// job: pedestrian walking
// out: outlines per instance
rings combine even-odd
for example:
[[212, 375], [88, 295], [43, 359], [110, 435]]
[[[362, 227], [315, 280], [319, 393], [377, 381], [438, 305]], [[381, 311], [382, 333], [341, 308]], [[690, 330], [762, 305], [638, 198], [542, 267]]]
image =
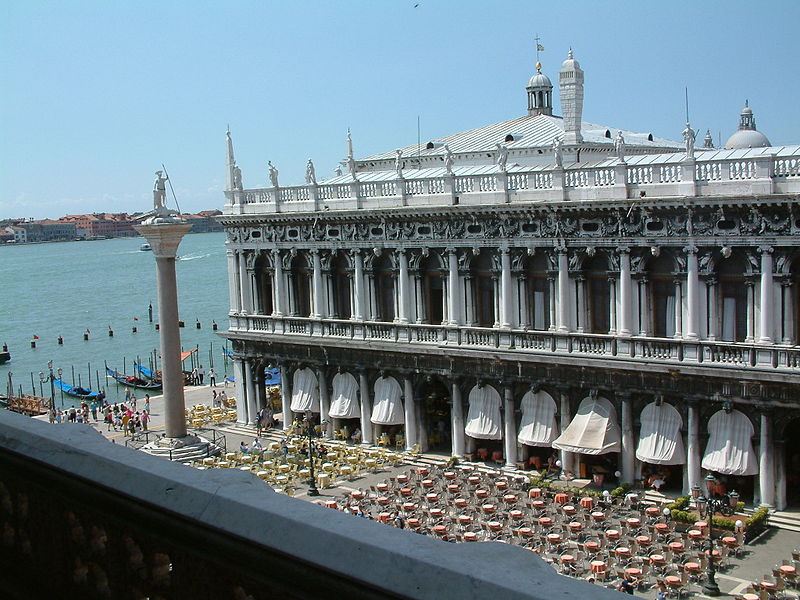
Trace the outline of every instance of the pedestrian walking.
[[146, 410], [142, 412], [141, 419], [142, 430], [144, 431], [148, 431], [148, 424], [150, 419], [149, 412]]
[[209, 382], [210, 387], [216, 387], [216, 373], [213, 367], [210, 367], [207, 374], [208, 374]]
[[205, 369], [202, 364], [198, 367], [197, 372], [197, 373], [199, 380], [199, 384], [202, 385], [204, 384]]
[[192, 369], [191, 376], [192, 385], [197, 385], [199, 376], [198, 373], [198, 368], [196, 367]]
[[91, 404], [91, 414], [94, 422], [98, 421], [97, 411], [98, 413], [98, 405], [97, 401], [93, 401]]
[[150, 398], [149, 394], [145, 394], [143, 410], [149, 414], [151, 410], [150, 402]]

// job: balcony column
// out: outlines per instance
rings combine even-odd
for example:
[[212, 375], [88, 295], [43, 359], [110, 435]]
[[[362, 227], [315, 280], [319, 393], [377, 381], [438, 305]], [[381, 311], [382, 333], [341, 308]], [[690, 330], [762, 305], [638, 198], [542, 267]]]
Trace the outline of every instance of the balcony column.
[[515, 467], [517, 460], [517, 441], [515, 411], [515, 403], [511, 386], [507, 385], [504, 389], [504, 442], [505, 464], [508, 467]]
[[332, 439], [333, 435], [333, 427], [330, 422], [329, 413], [329, 408], [330, 404], [328, 382], [324, 368], [317, 368], [316, 372], [318, 383], [320, 406], [320, 424], [328, 420], [328, 426], [323, 428], [323, 437], [326, 439]]
[[617, 395], [620, 400], [621, 410], [621, 462], [622, 482], [632, 484], [634, 480], [635, 458], [635, 445], [631, 396], [627, 393], [618, 393]]
[[[354, 310], [351, 318], [354, 320], [364, 320], [365, 310], [364, 275], [362, 254], [360, 250], [352, 250], [351, 254], [354, 266]], [[364, 431], [362, 426], [362, 433]]]
[[241, 310], [241, 298], [239, 292], [239, 280], [238, 253], [232, 249], [228, 248], [226, 252], [228, 268], [229, 298], [230, 311], [238, 314]]
[[311, 318], [320, 319], [326, 316], [324, 310], [321, 259], [319, 249], [311, 249], [313, 273], [312, 271], [312, 284], [313, 288], [312, 301], [312, 313]]
[[499, 328], [501, 324], [501, 314], [502, 309], [501, 304], [501, 300], [500, 279], [496, 274], [492, 274], [492, 282], [494, 298], [493, 315], [494, 317], [493, 328]]
[[423, 276], [419, 270], [414, 270], [411, 275], [414, 283], [414, 306], [413, 315], [409, 316], [413, 319], [415, 323], [420, 324], [426, 321], [426, 317], [425, 306], [423, 298]]
[[758, 342], [764, 344], [772, 344], [774, 339], [774, 297], [773, 262], [773, 248], [768, 246], [763, 246], [759, 248], [761, 256], [760, 305], [761, 310], [760, 315], [760, 334]]
[[[516, 317], [518, 328], [523, 329], [530, 327], [533, 328], [536, 320], [529, 317], [534, 314], [529, 308], [528, 301], [528, 279], [524, 274], [520, 274], [517, 279], [517, 289], [518, 309]], [[535, 311], [535, 302], [533, 309]]]
[[747, 329], [745, 343], [753, 343], [755, 340], [755, 283], [751, 278], [745, 281], [747, 296], [746, 317], [747, 321], [746, 325]]
[[618, 330], [617, 293], [617, 279], [612, 276], [608, 278], [609, 300], [609, 329], [608, 333], [612, 335], [616, 334]]
[[451, 413], [452, 450], [451, 455], [457, 457], [463, 457], [465, 450], [465, 433], [464, 429], [465, 425], [464, 420], [463, 404], [460, 385], [457, 379], [453, 377], [451, 385], [451, 398], [452, 402]]
[[501, 273], [500, 296], [500, 327], [508, 329], [512, 327], [513, 323], [513, 307], [511, 268], [511, 261], [509, 248], [501, 248]]
[[680, 279], [676, 279], [674, 283], [675, 285], [675, 327], [674, 338], [679, 339], [683, 337], [683, 296], [682, 291], [683, 287], [683, 283]]
[[255, 406], [255, 413], [249, 415], [251, 422], [255, 422], [257, 413], [266, 406], [267, 399], [265, 379], [265, 369], [262, 362], [255, 367], [254, 388], [256, 393]]
[[707, 291], [707, 311], [708, 317], [707, 332], [707, 338], [710, 342], [716, 340], [717, 336], [718, 321], [717, 312], [717, 280], [710, 276], [706, 281]]
[[639, 335], [644, 336], [650, 335], [650, 325], [651, 321], [650, 314], [650, 300], [648, 292], [648, 281], [645, 277], [641, 277], [638, 281], [639, 305]]
[[285, 290], [286, 284], [283, 269], [282, 258], [279, 249], [272, 249], [272, 258], [274, 270], [273, 277], [273, 288], [274, 306], [273, 316], [280, 317], [284, 316], [285, 312]]
[[256, 386], [254, 372], [256, 368], [253, 360], [249, 359], [245, 359], [243, 367], [245, 376], [246, 394], [246, 403], [240, 403], [239, 405], [246, 409], [246, 413], [244, 417], [244, 423], [249, 424], [254, 423], [256, 415], [258, 411], [257, 406]]
[[687, 474], [687, 488], [683, 493], [690, 493], [692, 488], [696, 485], [700, 485], [701, 489], [704, 489], [701, 473], [700, 421], [698, 403], [696, 399], [692, 398], [686, 400], [687, 408], [687, 460], [686, 464]]
[[782, 340], [784, 344], [793, 345], [795, 340], [795, 308], [792, 293], [792, 288], [793, 282], [790, 280], [785, 280], [781, 282], [782, 290], [783, 338]]
[[[565, 431], [572, 419], [570, 404], [569, 389], [565, 387], [560, 387], [560, 405], [559, 409], [560, 415], [560, 428], [561, 432]], [[577, 466], [574, 453], [564, 450], [559, 450], [562, 467], [563, 472], [569, 471], [578, 477], [579, 473], [576, 468]]]
[[548, 331], [556, 331], [557, 316], [556, 299], [556, 277], [547, 277], [548, 284], [549, 296], [548, 301], [549, 323]]
[[[237, 402], [244, 408], [247, 406], [247, 389], [245, 379], [245, 367], [243, 359], [234, 356], [233, 361], [234, 391]], [[237, 423], [244, 425], [248, 424], [246, 410], [237, 411]]]
[[368, 377], [364, 369], [359, 372], [359, 381], [360, 403], [361, 414], [360, 416], [362, 436], [362, 442], [365, 444], [373, 444], [373, 431], [371, 419], [371, 404]]
[[464, 287], [459, 293], [464, 293], [464, 323], [468, 326], [474, 326], [476, 322], [476, 316], [473, 298], [474, 298], [473, 291], [474, 278], [468, 273], [464, 275], [463, 283]]
[[586, 279], [583, 275], [579, 275], [575, 278], [576, 296], [577, 300], [576, 313], [576, 318], [577, 332], [581, 333], [584, 332], [588, 314], [586, 307], [585, 298]]
[[698, 339], [699, 323], [699, 282], [697, 252], [699, 250], [694, 246], [683, 248], [687, 254], [687, 274], [686, 293], [687, 297], [686, 326], [686, 338], [690, 340], [694, 340]]
[[280, 367], [281, 385], [282, 407], [283, 429], [288, 430], [292, 424], [293, 418], [290, 406], [291, 406], [291, 401], [292, 385], [290, 379], [290, 370], [286, 365], [282, 364]]
[[557, 314], [557, 331], [564, 333], [569, 332], [569, 276], [567, 250], [564, 246], [556, 248], [558, 259], [558, 291]]
[[406, 444], [406, 449], [411, 450], [418, 440], [418, 435], [417, 427], [418, 423], [417, 418], [416, 404], [414, 396], [413, 384], [410, 376], [403, 375], [404, 397], [405, 424]]
[[760, 432], [759, 465], [759, 484], [761, 495], [761, 505], [772, 507], [775, 505], [775, 466], [771, 415], [771, 411], [769, 407], [764, 406], [760, 408]]
[[632, 283], [631, 276], [630, 255], [629, 248], [619, 248], [620, 269], [619, 286], [619, 298], [620, 310], [618, 326], [618, 333], [622, 336], [629, 336], [632, 334], [631, 317]]
[[456, 326], [462, 324], [458, 264], [456, 249], [452, 248], [448, 250], [448, 288], [449, 301], [448, 305], [449, 319], [449, 325]]
[[398, 285], [399, 291], [398, 322], [406, 325], [409, 321], [408, 315], [409, 305], [409, 282], [408, 259], [405, 249], [397, 249], [397, 253], [399, 261], [399, 276]]
[[240, 253], [238, 262], [239, 270], [239, 292], [241, 299], [241, 312], [244, 314], [253, 314], [252, 296], [251, 295], [252, 287], [250, 283], [249, 276], [246, 263], [247, 263], [246, 258], [244, 253]]

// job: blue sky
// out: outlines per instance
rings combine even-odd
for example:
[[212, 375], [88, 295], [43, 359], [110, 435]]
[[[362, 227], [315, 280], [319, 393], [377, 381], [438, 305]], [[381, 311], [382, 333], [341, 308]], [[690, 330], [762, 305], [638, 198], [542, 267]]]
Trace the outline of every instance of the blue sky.
[[553, 81], [571, 45], [585, 72], [584, 120], [679, 140], [684, 121], [684, 86], [689, 88], [691, 120], [696, 129], [725, 138], [735, 130], [745, 98], [750, 99], [759, 127], [775, 145], [800, 143], [798, 56], [800, 1], [580, 2], [425, 0], [309, 2], [227, 1], [74, 1], [5, 0], [0, 24], [0, 217], [58, 217], [68, 213], [149, 210], [153, 173], [165, 162], [184, 212], [221, 207], [223, 201], [225, 130], [230, 125], [246, 188], [266, 185], [268, 159], [279, 168], [281, 184], [302, 184], [306, 160], [313, 158], [319, 177], [328, 176], [346, 151], [346, 130], [351, 128], [357, 157], [416, 143], [418, 115], [424, 140], [519, 116], [526, 111], [525, 83], [534, 71], [536, 34], [541, 37], [543, 70]]

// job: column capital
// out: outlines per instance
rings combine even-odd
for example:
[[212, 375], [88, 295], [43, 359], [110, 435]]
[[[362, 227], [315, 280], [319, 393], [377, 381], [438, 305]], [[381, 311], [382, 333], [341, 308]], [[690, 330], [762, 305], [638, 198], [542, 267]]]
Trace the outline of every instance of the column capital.
[[629, 254], [631, 250], [630, 246], [624, 245], [616, 247], [616, 252], [621, 255], [624, 254]]
[[685, 254], [693, 255], [698, 253], [699, 249], [698, 247], [692, 244], [685, 246], [682, 249]]
[[568, 250], [567, 246], [564, 244], [558, 244], [553, 247], [555, 252], [558, 254], [567, 254]]
[[767, 403], [763, 402], [756, 402], [755, 406], [758, 412], [761, 416], [770, 417], [775, 411], [775, 407]]
[[767, 245], [762, 245], [757, 247], [757, 252], [761, 254], [767, 254], [771, 255], [774, 251], [774, 247]]

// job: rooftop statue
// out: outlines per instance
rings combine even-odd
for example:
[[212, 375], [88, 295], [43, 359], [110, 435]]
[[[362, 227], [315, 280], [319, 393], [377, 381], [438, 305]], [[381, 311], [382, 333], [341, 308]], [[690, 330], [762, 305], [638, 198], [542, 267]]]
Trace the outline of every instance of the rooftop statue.
[[453, 175], [454, 156], [452, 152], [447, 144], [444, 145], [445, 155], [445, 168], [448, 175]]
[[315, 173], [315, 168], [311, 159], [309, 158], [307, 163], [306, 170], [306, 183], [310, 185], [317, 185]]
[[686, 124], [686, 129], [682, 133], [685, 141], [686, 149], [686, 157], [690, 159], [694, 158], [694, 149], [696, 136], [696, 132], [692, 129], [690, 124], [688, 121]]
[[397, 149], [395, 159], [395, 168], [398, 178], [402, 178], [403, 176], [402, 171], [403, 167], [402, 156], [402, 150]]
[[618, 159], [620, 163], [625, 164], [625, 141], [621, 131], [618, 131], [617, 136], [614, 143], [614, 148]]
[[557, 168], [563, 168], [563, 157], [562, 142], [561, 138], [556, 138], [553, 142], [554, 161]]
[[507, 168], [508, 152], [508, 148], [498, 143], [496, 144], [497, 150], [497, 157], [496, 162], [501, 172], [506, 172]]
[[269, 177], [272, 187], [276, 188], [279, 187], [278, 180], [278, 170], [269, 160], [268, 162]]
[[233, 189], [238, 190], [243, 190], [242, 175], [241, 169], [237, 166], [239, 165], [234, 164], [233, 169]]
[[166, 191], [166, 182], [169, 177], [164, 176], [162, 171], [156, 171], [155, 173], [156, 177], [153, 190], [154, 200], [154, 211], [159, 214], [167, 210], [165, 205]]

